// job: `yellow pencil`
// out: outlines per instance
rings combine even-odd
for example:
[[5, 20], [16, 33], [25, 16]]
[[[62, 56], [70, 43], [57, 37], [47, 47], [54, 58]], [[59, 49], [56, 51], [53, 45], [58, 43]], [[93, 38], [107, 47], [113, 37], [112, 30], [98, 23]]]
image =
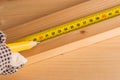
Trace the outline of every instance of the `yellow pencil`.
[[38, 44], [38, 42], [34, 41], [21, 41], [23, 42], [19, 42], [7, 44], [5, 45], [8, 46], [12, 51], [13, 52], [17, 52], [26, 50], [30, 49]]

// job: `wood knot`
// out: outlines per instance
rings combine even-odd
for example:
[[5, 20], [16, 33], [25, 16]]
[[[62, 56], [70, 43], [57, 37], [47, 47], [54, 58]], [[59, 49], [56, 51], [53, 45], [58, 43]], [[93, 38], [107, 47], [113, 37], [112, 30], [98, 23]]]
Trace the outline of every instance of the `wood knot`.
[[83, 30], [79, 32], [82, 34], [85, 34], [87, 32]]

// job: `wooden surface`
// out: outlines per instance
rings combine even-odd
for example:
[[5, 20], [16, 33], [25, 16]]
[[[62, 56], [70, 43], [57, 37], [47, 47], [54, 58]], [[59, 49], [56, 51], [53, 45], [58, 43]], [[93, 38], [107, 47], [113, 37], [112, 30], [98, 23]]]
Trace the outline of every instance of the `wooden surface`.
[[[119, 22], [120, 24], [120, 16], [117, 17], [115, 17], [108, 20], [103, 21], [99, 23], [97, 23], [88, 27], [83, 28], [61, 36], [53, 39], [51, 39], [42, 43], [30, 50], [22, 52], [22, 56], [23, 55], [29, 59], [29, 63], [33, 63], [41, 60], [55, 56], [63, 53], [67, 51], [65, 50], [67, 50], [71, 51], [66, 47], [70, 47], [72, 48], [71, 50], [76, 49], [75, 45], [74, 47], [70, 46], [63, 47], [62, 46], [72, 43], [76, 42], [77, 41], [82, 41], [78, 44], [82, 45], [78, 47], [77, 48], [84, 47], [94, 42], [95, 43], [102, 40], [108, 39], [108, 37], [106, 36], [112, 36], [113, 38], [113, 34], [109, 33], [107, 33], [108, 35], [104, 36], [104, 35], [97, 39], [97, 37], [91, 38], [86, 40], [86, 38], [108, 31], [112, 29], [120, 27]], [[116, 0], [113, 4], [112, 0], [105, 0], [101, 1], [92, 0], [85, 2], [69, 8], [65, 9], [49, 15], [42, 18], [40, 18], [34, 21], [32, 21], [28, 23], [18, 26], [6, 29], [5, 31], [8, 37], [8, 41], [12, 41], [16, 39], [24, 36], [47, 28], [52, 27], [52, 25], [59, 25], [59, 23], [63, 23], [67, 21], [85, 16], [95, 12], [109, 8], [117, 5], [120, 4], [120, 0]], [[97, 4], [102, 4], [100, 5], [96, 7]], [[115, 35], [120, 35], [120, 33], [119, 33]], [[60, 49], [62, 50], [60, 53]], [[85, 31], [84, 32], [84, 33], [81, 32]], [[111, 32], [114, 33], [114, 31]], [[62, 48], [58, 48], [60, 47], [62, 47]], [[84, 41], [82, 40], [85, 39]], [[92, 4], [93, 3], [95, 4]]]
[[46, 60], [32, 64], [28, 66], [26, 66], [18, 72], [16, 74], [5, 76], [0, 76], [0, 80], [120, 80], [120, 36], [118, 37], [113, 38], [109, 40], [108, 40], [95, 44], [94, 45], [79, 49], [75, 50], [70, 52], [64, 53], [63, 54]]
[[[78, 49], [63, 53], [61, 55], [54, 57], [29, 65], [27, 65], [18, 72], [12, 75], [4, 76], [0, 76], [0, 80], [120, 80], [120, 36], [104, 41], [87, 47]], [[14, 32], [12, 33], [15, 34], [15, 32], [10, 30], [15, 29], [21, 30], [16, 33], [17, 37], [13, 36], [14, 38], [13, 40], [17, 39], [24, 36], [52, 26], [61, 24], [65, 22], [70, 21], [79, 17], [82, 17], [95, 12], [120, 4], [120, 0], [69, 0], [52, 0], [52, 2], [50, 2], [42, 1], [43, 2], [41, 5], [41, 1], [30, 0], [1, 0], [0, 6], [0, 21], [1, 23], [0, 28], [5, 30], [6, 28], [11, 27], [12, 27], [7, 33], [9, 35], [13, 34], [10, 32]], [[95, 26], [104, 27], [103, 25], [106, 25], [111, 29], [119, 27], [120, 19], [119, 17], [116, 17], [116, 18], [105, 21], [104, 22], [93, 25], [92, 26], [91, 30], [93, 30]], [[26, 24], [18, 26], [17, 26], [16, 25], [27, 22], [37, 18], [41, 17], [33, 22], [28, 23], [27, 25], [36, 24], [38, 24], [34, 26], [32, 25], [33, 28], [27, 28], [30, 26], [25, 26]], [[43, 44], [48, 43], [55, 40], [61, 38], [59, 37], [46, 42], [42, 44], [43, 48], [39, 45], [36, 49], [41, 49], [44, 51], [45, 48]], [[25, 34], [21, 34], [23, 28], [25, 28], [29, 29], [25, 31], [29, 31]], [[34, 53], [35, 48], [30, 51], [25, 51], [30, 53]], [[80, 33], [79, 29], [77, 32], [73, 32], [72, 34], [78, 34]], [[43, 24], [39, 24], [40, 22], [42, 23], [46, 22], [46, 21], [51, 23]], [[70, 6], [74, 6], [72, 8], [68, 8], [67, 11], [64, 8], [70, 7]], [[49, 13], [53, 13], [53, 14], [43, 17], [42, 16], [49, 14]], [[64, 9], [60, 12], [55, 12], [62, 9]], [[84, 1], [84, 3], [79, 4], [79, 1], [82, 2]], [[62, 17], [61, 18], [61, 14], [62, 12], [64, 16]], [[56, 13], [60, 15], [55, 17]], [[54, 5], [54, 1], [58, 5]], [[105, 27], [103, 31], [106, 31], [107, 27], [106, 29]], [[36, 53], [42, 52], [38, 50]], [[90, 30], [87, 28], [85, 28], [85, 30]], [[45, 5], [49, 5], [46, 8]], [[79, 12], [73, 12], [75, 11], [81, 11]], [[15, 28], [13, 27], [11, 26], [15, 26], [17, 27]], [[88, 4], [92, 4], [90, 5], [88, 7]], [[65, 17], [67, 14], [69, 16]], [[64, 5], [60, 5], [64, 3]], [[84, 35], [86, 36], [86, 32]], [[51, 20], [48, 19], [51, 18]], [[118, 22], [115, 21], [118, 20]], [[32, 29], [35, 28], [35, 30]], [[84, 38], [84, 36], [81, 37]], [[25, 52], [22, 53], [25, 54]], [[82, 6], [81, 8], [79, 7]]]
[[86, 0], [46, 0], [48, 1], [44, 0], [0, 0], [0, 29], [6, 29], [6, 28], [15, 26], [20, 24], [25, 23], [38, 18], [49, 14], [63, 9], [73, 6], [82, 2], [88, 1]]

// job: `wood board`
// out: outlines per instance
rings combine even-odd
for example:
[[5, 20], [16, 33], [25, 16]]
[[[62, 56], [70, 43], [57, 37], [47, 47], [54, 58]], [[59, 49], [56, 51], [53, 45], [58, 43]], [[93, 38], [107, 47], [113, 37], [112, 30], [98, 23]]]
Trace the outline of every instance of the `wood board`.
[[83, 2], [87, 1], [89, 0], [46, 0], [48, 1], [44, 0], [0, 0], [0, 29], [2, 29], [2, 30], [7, 28], [19, 25], [30, 21], [46, 15], [50, 14], [63, 9], [76, 5]]
[[[26, 51], [22, 52], [23, 55], [28, 58], [29, 62], [28, 64], [31, 64], [41, 60], [61, 54], [68, 51], [82, 47], [88, 46], [88, 45], [92, 43], [92, 44], [97, 42], [100, 41], [116, 36], [120, 34], [119, 31], [120, 16], [114, 18], [95, 24], [90, 26], [82, 29], [78, 30], [75, 31], [64, 35], [47, 41], [42, 43], [34, 48], [28, 51]], [[118, 5], [120, 4], [120, 0], [117, 0], [113, 2], [113, 0], [105, 0], [101, 1], [91, 0], [92, 1], [85, 2], [73, 7], [66, 9], [63, 10], [47, 16], [41, 18], [36, 20], [29, 23], [28, 23], [18, 26], [8, 29], [5, 30], [5, 31], [8, 36], [8, 41], [12, 41], [24, 36], [31, 34], [35, 32], [37, 32], [53, 26], [54, 25], [59, 25], [60, 23], [64, 23], [68, 21], [91, 14], [101, 10], [109, 8], [113, 6]], [[78, 46], [73, 48], [72, 45], [68, 45], [71, 43], [77, 42], [83, 43], [84, 41], [84, 45]], [[119, 33], [113, 34], [108, 35], [108, 34], [112, 32], [112, 33], [117, 32]], [[104, 33], [105, 31], [106, 33], [105, 37], [102, 37]], [[100, 35], [100, 38], [96, 37], [96, 35], [98, 36]], [[96, 7], [97, 4], [102, 4], [100, 5]], [[71, 37], [72, 37], [72, 39], [68, 39]], [[71, 47], [71, 49], [68, 48]], [[93, 38], [90, 37], [92, 36]], [[91, 41], [94, 40], [93, 42]], [[62, 50], [61, 52], [59, 51]], [[106, 4], [107, 2], [107, 6]], [[100, 32], [101, 34], [99, 34]], [[76, 44], [78, 43], [74, 43]], [[92, 4], [93, 3], [95, 4]], [[110, 30], [112, 31], [109, 31]], [[85, 33], [82, 33], [83, 32]], [[110, 37], [107, 37], [108, 36]], [[99, 39], [96, 39], [97, 38]]]
[[107, 40], [101, 42], [84, 48], [80, 48], [63, 54], [55, 57], [50, 58], [46, 60], [41, 61], [27, 66], [23, 66], [25, 67], [23, 68], [16, 73], [11, 75], [4, 76], [0, 76], [0, 79], [3, 80], [119, 80], [120, 78], [120, 41], [120, 36]]

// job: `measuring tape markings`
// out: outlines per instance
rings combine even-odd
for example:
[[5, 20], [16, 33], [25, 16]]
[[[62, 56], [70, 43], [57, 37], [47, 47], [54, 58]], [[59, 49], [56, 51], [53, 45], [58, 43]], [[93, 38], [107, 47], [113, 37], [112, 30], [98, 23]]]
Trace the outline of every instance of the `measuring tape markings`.
[[111, 8], [97, 13], [95, 14], [90, 15], [90, 16], [85, 17], [72, 21], [65, 24], [63, 24], [59, 26], [54, 27], [38, 33], [32, 35], [21, 39], [17, 41], [29, 41], [27, 40], [33, 41], [31, 40], [35, 41], [39, 41], [41, 42], [48, 39], [61, 35], [75, 30], [78, 29], [82, 28], [95, 23], [108, 19], [116, 16], [120, 15], [120, 6], [116, 6], [116, 7]]

